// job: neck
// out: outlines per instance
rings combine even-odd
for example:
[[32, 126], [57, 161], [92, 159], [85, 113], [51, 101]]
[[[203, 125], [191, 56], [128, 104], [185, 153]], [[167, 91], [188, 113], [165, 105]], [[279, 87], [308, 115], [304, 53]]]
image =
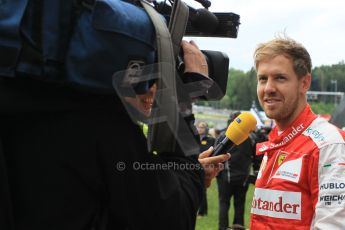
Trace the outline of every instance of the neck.
[[199, 134], [200, 136], [200, 138], [202, 138], [206, 136], [206, 134]]
[[288, 119], [276, 120], [274, 120], [276, 124], [278, 131], [282, 132], [289, 128], [292, 124], [302, 112], [305, 108], [307, 104], [306, 100], [304, 104], [303, 102], [291, 115]]

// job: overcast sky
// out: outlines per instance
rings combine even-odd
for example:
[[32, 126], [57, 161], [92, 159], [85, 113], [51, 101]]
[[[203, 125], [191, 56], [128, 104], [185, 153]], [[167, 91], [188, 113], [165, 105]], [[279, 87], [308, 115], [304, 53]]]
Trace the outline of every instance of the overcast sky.
[[[193, 38], [198, 44], [201, 49], [207, 49], [221, 51], [227, 53], [230, 59], [230, 67], [242, 70], [247, 71], [253, 66], [253, 60], [252, 55], [255, 48], [259, 43], [272, 39], [275, 35], [285, 31], [288, 36], [303, 44], [308, 50], [311, 56], [313, 63], [313, 67], [323, 65], [336, 64], [345, 59], [345, 0], [237, 0], [211, 0], [212, 4], [210, 8], [211, 12], [232, 12], [240, 15], [240, 19], [241, 23], [237, 39], [225, 38]], [[193, 0], [183, 0], [187, 3], [195, 8], [201, 8], [201, 5]]]

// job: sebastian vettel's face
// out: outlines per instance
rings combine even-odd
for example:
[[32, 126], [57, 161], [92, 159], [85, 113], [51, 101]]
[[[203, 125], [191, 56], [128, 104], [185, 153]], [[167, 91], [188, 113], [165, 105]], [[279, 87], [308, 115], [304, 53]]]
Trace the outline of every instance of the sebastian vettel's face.
[[306, 93], [310, 85], [311, 76], [308, 74], [299, 79], [294, 70], [292, 61], [283, 55], [279, 55], [271, 59], [261, 61], [258, 65], [257, 70], [257, 78], [258, 82], [257, 87], [257, 93], [259, 101], [268, 118], [274, 119], [278, 127], [282, 130], [286, 129], [305, 107], [306, 103]]

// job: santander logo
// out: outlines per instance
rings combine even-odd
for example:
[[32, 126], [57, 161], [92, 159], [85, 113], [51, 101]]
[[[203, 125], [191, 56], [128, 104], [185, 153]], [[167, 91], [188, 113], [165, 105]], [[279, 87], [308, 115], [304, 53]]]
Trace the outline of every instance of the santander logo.
[[291, 141], [296, 135], [297, 135], [304, 130], [304, 128], [303, 123], [295, 127], [293, 126], [291, 129], [290, 133], [286, 134], [281, 142], [274, 144], [276, 143], [267, 143], [268, 145], [268, 147], [265, 143], [261, 146], [258, 149], [259, 152], [263, 152], [267, 150], [273, 149], [284, 145]]
[[292, 219], [301, 220], [301, 192], [291, 192], [276, 190], [256, 188], [255, 190], [254, 197], [252, 203], [251, 213], [259, 215], [267, 216], [275, 218]]
[[267, 150], [268, 149], [270, 148], [264, 144], [259, 148], [259, 152], [263, 152]]

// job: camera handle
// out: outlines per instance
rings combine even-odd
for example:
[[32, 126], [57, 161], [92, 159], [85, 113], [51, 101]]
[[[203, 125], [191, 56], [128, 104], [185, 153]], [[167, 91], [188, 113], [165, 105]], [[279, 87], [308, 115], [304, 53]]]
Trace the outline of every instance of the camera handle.
[[177, 58], [180, 51], [181, 42], [185, 33], [187, 26], [189, 15], [189, 9], [187, 5], [181, 1], [179, 0], [175, 0], [173, 6], [170, 17], [168, 28], [170, 32], [173, 45], [175, 59]]

